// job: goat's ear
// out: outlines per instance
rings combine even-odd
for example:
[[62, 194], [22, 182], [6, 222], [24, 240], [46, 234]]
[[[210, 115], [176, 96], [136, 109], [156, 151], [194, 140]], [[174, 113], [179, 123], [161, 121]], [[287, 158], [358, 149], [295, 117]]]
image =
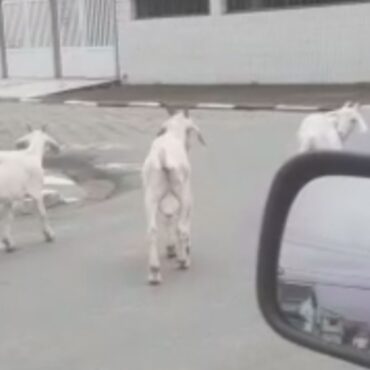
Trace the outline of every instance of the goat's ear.
[[61, 151], [61, 147], [58, 143], [54, 141], [51, 141], [48, 143], [51, 151], [52, 152], [55, 154], [59, 154]]
[[166, 128], [162, 126], [158, 131], [156, 135], [158, 137], [163, 135], [164, 133], [165, 135], [166, 129]]
[[187, 108], [183, 109], [183, 113], [186, 118], [189, 118], [190, 117], [189, 110], [190, 109]]
[[207, 145], [203, 135], [200, 131], [198, 132], [197, 133], [197, 137], [199, 142], [204, 146], [206, 146]]
[[192, 126], [192, 128], [196, 135], [199, 142], [200, 143], [204, 146], [206, 146], [206, 142], [202, 133], [198, 126], [197, 127], [194, 123]]
[[368, 132], [368, 126], [364, 119], [361, 117], [360, 116], [357, 120], [357, 124], [358, 126], [359, 132], [364, 133]]
[[353, 103], [352, 107], [357, 110], [361, 109], [360, 108], [360, 104], [358, 102], [354, 102], [356, 103]]
[[29, 143], [27, 140], [23, 139], [18, 139], [15, 143], [15, 147], [18, 149], [26, 149], [28, 147]]
[[47, 132], [48, 128], [48, 125], [47, 124], [43, 124], [41, 127], [41, 131], [46, 132]]
[[170, 116], [176, 115], [175, 114], [177, 110], [175, 107], [171, 106], [170, 106], [163, 104], [163, 106], [168, 114]]
[[350, 101], [346, 101], [344, 105], [342, 106], [346, 108], [347, 108], [351, 106], [352, 104], [352, 102]]
[[28, 123], [26, 125], [26, 130], [31, 133], [33, 130], [32, 126]]
[[368, 130], [368, 126], [360, 111], [359, 105], [358, 103], [353, 107], [355, 110], [355, 115], [357, 123], [358, 130], [362, 133], [366, 133]]

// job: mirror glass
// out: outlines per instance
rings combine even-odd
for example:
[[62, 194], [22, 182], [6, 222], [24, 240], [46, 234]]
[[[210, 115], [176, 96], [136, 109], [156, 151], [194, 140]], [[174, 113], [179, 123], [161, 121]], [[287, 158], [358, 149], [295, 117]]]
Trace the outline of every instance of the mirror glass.
[[324, 341], [344, 346], [350, 346], [361, 351], [370, 351], [370, 179], [337, 176], [319, 178], [307, 184], [298, 195], [291, 208], [284, 233], [279, 261], [278, 280], [278, 300], [282, 311], [288, 322], [299, 330], [320, 338]]

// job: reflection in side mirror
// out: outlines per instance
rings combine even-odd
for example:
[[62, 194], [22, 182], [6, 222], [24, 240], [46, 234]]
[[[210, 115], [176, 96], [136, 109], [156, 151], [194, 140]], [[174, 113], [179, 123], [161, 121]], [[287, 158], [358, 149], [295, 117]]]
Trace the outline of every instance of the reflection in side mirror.
[[370, 211], [370, 156], [338, 152], [328, 152], [324, 151], [297, 156], [280, 168], [273, 181], [266, 204], [260, 233], [258, 257], [257, 280], [257, 295], [259, 307], [266, 321], [274, 331], [286, 339], [304, 347], [362, 366], [370, 368], [370, 308]]
[[370, 355], [370, 183], [370, 179], [355, 177], [331, 176], [313, 180], [303, 187], [295, 199], [289, 212], [283, 236], [280, 252], [277, 284], [278, 303], [287, 323], [296, 329], [326, 343], [366, 352]]

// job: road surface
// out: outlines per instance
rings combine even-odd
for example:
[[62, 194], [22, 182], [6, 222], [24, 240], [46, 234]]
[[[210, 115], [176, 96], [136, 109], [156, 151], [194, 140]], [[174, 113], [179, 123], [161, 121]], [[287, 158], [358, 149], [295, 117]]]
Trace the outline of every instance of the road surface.
[[[0, 253], [0, 369], [12, 370], [172, 370], [313, 369], [351, 370], [356, 367], [305, 350], [280, 339], [266, 326], [257, 308], [255, 294], [255, 272], [257, 240], [264, 201], [274, 172], [295, 150], [295, 132], [302, 115], [293, 114], [198, 111], [191, 114], [203, 131], [208, 143], [207, 148], [195, 147], [193, 153], [195, 206], [193, 236], [193, 264], [189, 272], [178, 271], [173, 263], [163, 260], [163, 286], [153, 288], [146, 284], [147, 253], [141, 189], [137, 188], [106, 201], [50, 210], [51, 220], [58, 239], [53, 245], [43, 244], [36, 219], [26, 217], [16, 221], [14, 235], [20, 249], [16, 254]], [[0, 143], [9, 148], [12, 139], [22, 132], [23, 121], [30, 120], [34, 125], [47, 120], [51, 125], [50, 130], [66, 147], [80, 145], [123, 144], [119, 151], [110, 150], [107, 161], [141, 163], [157, 128], [166, 115], [162, 110], [108, 109], [1, 104]]]
[[84, 100], [104, 102], [135, 101], [159, 101], [171, 104], [220, 103], [263, 105], [285, 104], [294, 105], [314, 105], [334, 107], [341, 106], [346, 100], [358, 101], [364, 104], [370, 104], [370, 84], [359, 84], [355, 85], [261, 85], [213, 85], [209, 86], [197, 85], [127, 85], [85, 89], [48, 96], [45, 100], [52, 101], [75, 100]]

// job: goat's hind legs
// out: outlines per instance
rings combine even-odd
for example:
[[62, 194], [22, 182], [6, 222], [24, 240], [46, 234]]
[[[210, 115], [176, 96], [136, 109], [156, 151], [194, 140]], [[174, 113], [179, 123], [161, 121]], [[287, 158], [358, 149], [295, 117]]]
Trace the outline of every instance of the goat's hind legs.
[[15, 251], [16, 249], [13, 239], [11, 235], [11, 228], [14, 217], [14, 203], [12, 202], [7, 202], [4, 207], [4, 229], [3, 234], [2, 241], [5, 247], [5, 252], [10, 253]]
[[157, 208], [158, 206], [156, 201], [154, 201], [152, 195], [148, 192], [145, 197], [145, 202], [148, 224], [149, 250], [149, 265], [148, 280], [149, 284], [153, 285], [157, 285], [162, 282], [162, 278], [160, 268], [160, 262], [158, 248], [158, 236], [157, 213]]
[[34, 199], [36, 203], [37, 210], [40, 220], [42, 227], [42, 231], [46, 242], [53, 242], [55, 239], [55, 235], [49, 223], [42, 195], [38, 197], [34, 197]]

